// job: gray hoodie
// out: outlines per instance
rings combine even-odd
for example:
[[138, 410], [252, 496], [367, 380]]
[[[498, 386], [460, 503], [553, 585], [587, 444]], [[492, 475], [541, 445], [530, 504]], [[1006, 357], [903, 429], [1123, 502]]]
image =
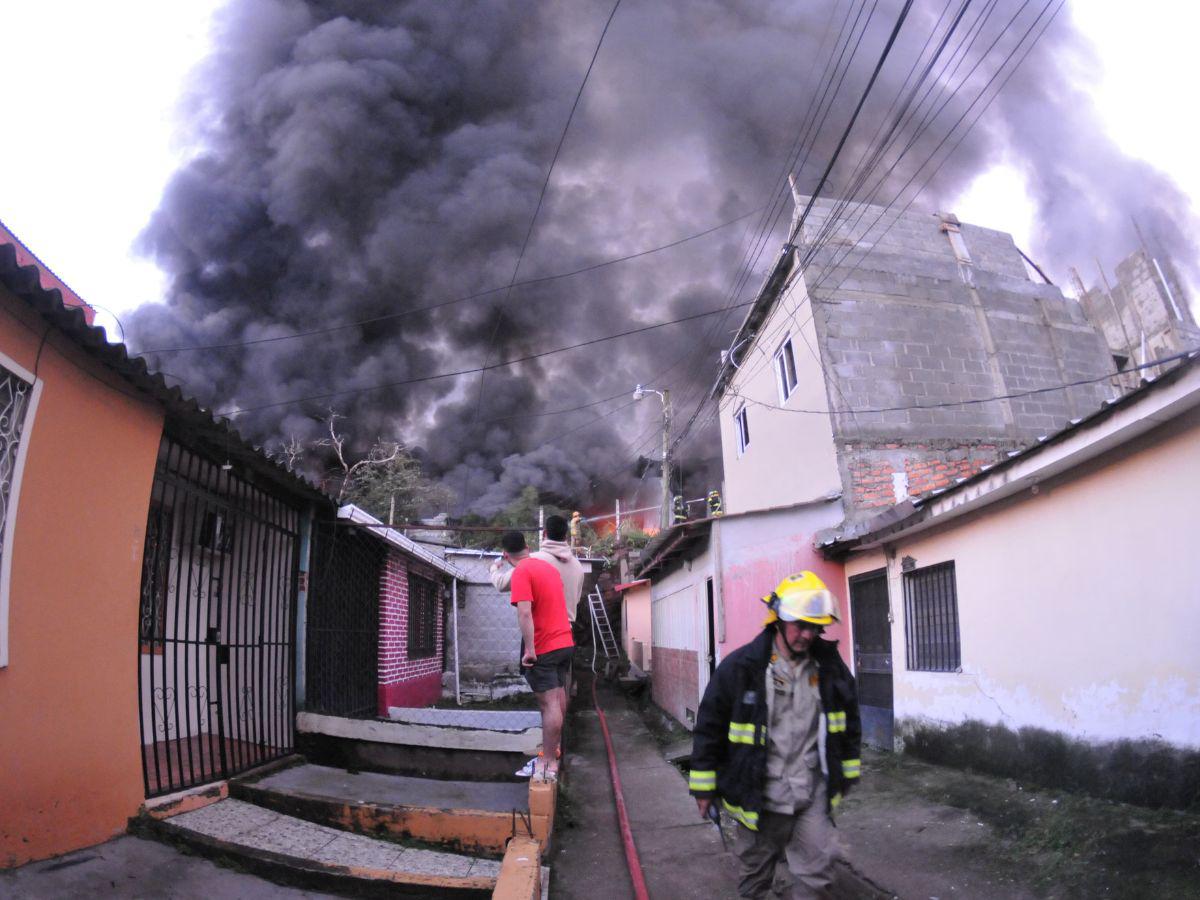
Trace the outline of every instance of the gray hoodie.
[[[547, 540], [543, 540], [539, 549], [529, 556], [551, 564], [559, 573], [563, 583], [566, 608], [569, 621], [573, 624], [576, 620], [578, 604], [582, 596], [584, 577], [584, 569], [566, 542]], [[502, 558], [491, 565], [490, 572], [490, 579], [496, 589], [502, 592], [509, 592], [511, 588], [512, 567], [506, 566]]]

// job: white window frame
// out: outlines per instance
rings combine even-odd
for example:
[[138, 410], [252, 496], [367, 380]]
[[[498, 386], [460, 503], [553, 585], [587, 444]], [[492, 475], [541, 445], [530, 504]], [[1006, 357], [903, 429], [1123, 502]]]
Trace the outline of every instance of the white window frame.
[[748, 423], [747, 406], [743, 403], [734, 414], [733, 418], [737, 451], [737, 455], [739, 458], [744, 455], [749, 446], [750, 442]]
[[32, 373], [0, 351], [0, 365], [10, 373], [32, 387], [21, 428], [22, 432], [14, 464], [7, 514], [3, 528], [3, 549], [0, 555], [0, 670], [9, 666], [9, 622], [10, 592], [15, 531], [24, 469], [39, 403], [43, 382]]
[[796, 388], [798, 381], [793, 344], [789, 334], [780, 345], [774, 356], [774, 362], [777, 379], [777, 386], [781, 404], [785, 404]]

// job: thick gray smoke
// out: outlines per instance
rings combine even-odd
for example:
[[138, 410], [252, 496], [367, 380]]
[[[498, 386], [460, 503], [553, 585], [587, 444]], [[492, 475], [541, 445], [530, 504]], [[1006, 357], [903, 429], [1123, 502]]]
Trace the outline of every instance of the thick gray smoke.
[[[248, 341], [409, 310], [507, 284], [575, 91], [611, 5], [609, 0], [528, 3], [234, 0], [222, 14], [216, 54], [199, 74], [193, 103], [197, 156], [174, 177], [143, 241], [171, 278], [167, 302], [138, 310], [131, 327], [135, 350]], [[521, 279], [570, 270], [676, 239], [759, 207], [781, 183], [778, 176], [850, 3], [628, 1], [619, 9], [568, 135], [521, 269]], [[477, 416], [478, 374], [275, 406], [236, 418], [239, 429], [260, 441], [316, 436], [331, 405], [344, 415], [357, 442], [398, 435], [420, 449], [429, 468], [479, 512], [500, 508], [528, 484], [584, 505], [631, 486], [634, 454], [654, 455], [658, 403], [650, 400], [585, 425], [624, 399], [561, 415], [513, 419], [629, 392], [638, 381], [671, 388], [683, 417], [713, 380], [718, 355], [742, 313], [704, 319], [488, 372]], [[374, 324], [296, 340], [149, 357], [217, 411], [372, 387], [501, 361], [724, 305], [752, 218], [681, 247], [596, 271]], [[1142, 214], [1174, 251], [1184, 246], [1185, 201], [1166, 177], [1118, 154], [1060, 63], [1081, 53], [1065, 14], [918, 203], [942, 207], [990, 163], [1010, 159], [1025, 168], [1043, 220], [1036, 255], [1057, 268], [1101, 252], [1110, 264], [1134, 245], [1127, 214]], [[812, 184], [870, 73], [900, 3], [882, 1], [800, 180]], [[856, 160], [945, 5], [939, 0], [918, 3], [844, 157]], [[682, 448], [692, 496], [717, 484], [718, 437], [709, 423]], [[914, 162], [950, 127], [952, 107], [911, 152]], [[983, 37], [991, 39], [1018, 4], [1003, 1]], [[762, 264], [773, 259], [781, 242], [770, 239]], [[891, 181], [898, 187], [913, 169], [900, 166]]]

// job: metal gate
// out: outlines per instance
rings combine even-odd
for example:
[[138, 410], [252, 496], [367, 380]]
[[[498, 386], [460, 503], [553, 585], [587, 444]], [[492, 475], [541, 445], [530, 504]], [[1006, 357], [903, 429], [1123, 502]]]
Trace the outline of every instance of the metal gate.
[[864, 742], [887, 751], [893, 749], [893, 678], [887, 578], [885, 569], [850, 578], [850, 588], [856, 676]]
[[377, 671], [378, 654], [380, 573], [386, 554], [383, 542], [359, 530], [331, 523], [324, 523], [317, 528], [306, 624], [306, 709], [332, 715], [373, 718], [377, 715], [379, 702]]
[[298, 565], [299, 512], [240, 477], [230, 464], [217, 464], [165, 436], [160, 444], [145, 538], [138, 637], [139, 698], [145, 796], [154, 796], [225, 778], [289, 753], [294, 744], [294, 715], [291, 680], [294, 663], [294, 618]]

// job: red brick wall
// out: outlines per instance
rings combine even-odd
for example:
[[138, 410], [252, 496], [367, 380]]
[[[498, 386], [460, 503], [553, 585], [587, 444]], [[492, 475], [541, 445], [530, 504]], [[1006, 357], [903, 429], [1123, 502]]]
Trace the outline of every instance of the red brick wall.
[[652, 649], [654, 668], [651, 679], [653, 701], [662, 709], [690, 729], [695, 723], [686, 716], [690, 709], [694, 715], [700, 705], [698, 655], [696, 651], [665, 647], [655, 645]]
[[380, 618], [378, 667], [379, 689], [379, 714], [386, 717], [388, 706], [429, 706], [441, 697], [441, 677], [444, 655], [444, 601], [439, 593], [436, 621], [436, 651], [431, 657], [408, 660], [408, 572], [429, 578], [441, 588], [442, 580], [438, 572], [407, 557], [397, 549], [390, 548], [380, 576]]
[[850, 494], [853, 507], [858, 510], [883, 508], [896, 504], [892, 474], [904, 471], [908, 480], [908, 496], [914, 498], [924, 496], [934, 490], [948, 488], [958, 479], [977, 474], [984, 465], [997, 462], [1005, 449], [992, 444], [944, 447], [926, 445], [890, 443], [876, 446], [850, 445], [846, 447], [846, 471], [851, 489]]

